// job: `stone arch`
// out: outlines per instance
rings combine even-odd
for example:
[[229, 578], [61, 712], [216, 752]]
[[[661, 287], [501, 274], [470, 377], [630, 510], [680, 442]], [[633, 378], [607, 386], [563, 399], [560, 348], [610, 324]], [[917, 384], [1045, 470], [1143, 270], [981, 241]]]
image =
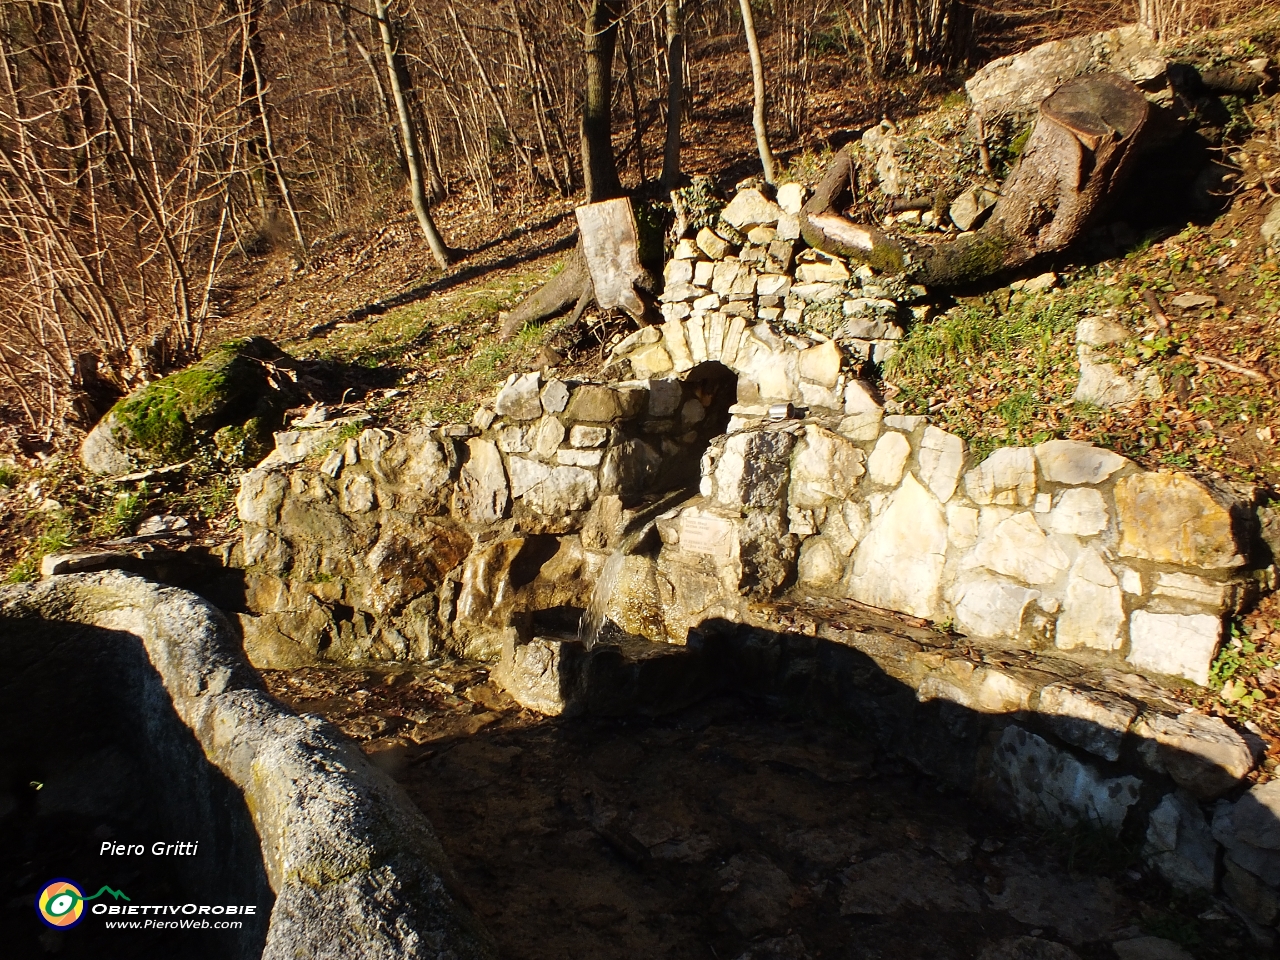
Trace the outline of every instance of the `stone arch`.
[[807, 338], [777, 333], [766, 321], [751, 324], [748, 320], [716, 311], [637, 330], [614, 348], [602, 374], [609, 379], [683, 379], [700, 364], [718, 362], [738, 376], [738, 413], [763, 415], [771, 404], [788, 403], [810, 410], [843, 412], [850, 401], [847, 391], [856, 378], [844, 368], [856, 358], [835, 341], [812, 334]]

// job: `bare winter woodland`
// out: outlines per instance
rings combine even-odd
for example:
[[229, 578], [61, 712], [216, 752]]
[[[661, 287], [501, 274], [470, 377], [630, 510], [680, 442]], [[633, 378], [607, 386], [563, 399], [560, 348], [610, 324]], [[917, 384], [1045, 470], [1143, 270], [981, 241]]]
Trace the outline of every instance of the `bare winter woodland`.
[[[205, 326], [218, 312], [220, 283], [231, 265], [270, 246], [286, 245], [304, 271], [316, 239], [349, 225], [397, 214], [410, 199], [425, 240], [442, 269], [455, 257], [431, 217], [431, 205], [450, 192], [492, 214], [513, 194], [599, 197], [661, 178], [668, 188], [679, 174], [679, 120], [690, 102], [699, 51], [746, 43], [738, 0], [495, 0], [481, 3], [361, 0], [0, 0], [0, 384], [30, 430], [47, 431], [76, 416], [75, 391], [96, 381], [118, 392], [200, 353]], [[997, 3], [994, 8], [959, 0], [765, 0], [749, 7], [761, 39], [770, 128], [779, 142], [792, 142], [806, 130], [807, 88], [816, 62], [835, 60], [853, 84], [868, 75], [959, 70], [992, 47], [1002, 52], [1052, 33], [1140, 16], [1166, 36], [1220, 11], [1196, 0], [1140, 0], [1138, 6], [1083, 0], [1079, 6]]]

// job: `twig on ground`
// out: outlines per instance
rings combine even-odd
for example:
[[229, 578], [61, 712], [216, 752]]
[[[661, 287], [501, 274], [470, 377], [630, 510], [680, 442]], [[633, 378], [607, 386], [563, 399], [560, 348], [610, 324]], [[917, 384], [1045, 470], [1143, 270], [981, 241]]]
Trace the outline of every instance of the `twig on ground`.
[[1170, 320], [1163, 310], [1158, 299], [1153, 291], [1146, 289], [1142, 294], [1144, 301], [1150, 310], [1159, 328], [1163, 332], [1167, 332], [1170, 328]]
[[1239, 375], [1265, 383], [1269, 383], [1269, 377], [1257, 371], [1208, 354], [1197, 353], [1192, 355], [1193, 360], [1217, 366]]

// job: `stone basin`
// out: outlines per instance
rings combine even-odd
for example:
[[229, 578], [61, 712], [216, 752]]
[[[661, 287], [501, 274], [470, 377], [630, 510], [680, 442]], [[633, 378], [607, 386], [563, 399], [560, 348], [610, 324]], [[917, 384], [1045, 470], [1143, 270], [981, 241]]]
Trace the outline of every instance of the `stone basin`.
[[[0, 645], [6, 666], [0, 686], [0, 878], [23, 895], [25, 913], [44, 884], [57, 877], [75, 882], [86, 899], [84, 916], [74, 929], [43, 929], [35, 916], [11, 917], [21, 956], [56, 950], [71, 956], [205, 956], [223, 958], [387, 958], [492, 956], [489, 937], [450, 892], [448, 866], [430, 825], [395, 784], [370, 766], [357, 748], [318, 717], [297, 715], [266, 694], [223, 615], [195, 595], [116, 571], [69, 576], [0, 590]], [[157, 913], [227, 923], [228, 905], [236, 905], [236, 930], [105, 930], [113, 905], [155, 921]], [[87, 903], [104, 884], [123, 893], [127, 901], [106, 893]]]

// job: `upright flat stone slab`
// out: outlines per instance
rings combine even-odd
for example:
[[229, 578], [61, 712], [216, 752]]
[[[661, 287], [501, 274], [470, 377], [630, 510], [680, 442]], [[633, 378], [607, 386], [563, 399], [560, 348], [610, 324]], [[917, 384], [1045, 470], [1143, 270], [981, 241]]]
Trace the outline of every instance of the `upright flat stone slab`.
[[947, 545], [947, 526], [945, 514], [940, 503], [908, 473], [885, 509], [875, 520], [870, 532], [857, 549], [853, 572], [849, 582], [850, 595], [861, 602], [926, 618], [936, 616], [940, 605], [939, 595]]
[[1218, 617], [1202, 614], [1185, 615], [1152, 613], [1145, 610], [1137, 610], [1130, 619], [1130, 651], [1128, 660], [1140, 669], [1184, 677], [1202, 685], [1208, 685], [1208, 671], [1221, 641], [1223, 624]]

